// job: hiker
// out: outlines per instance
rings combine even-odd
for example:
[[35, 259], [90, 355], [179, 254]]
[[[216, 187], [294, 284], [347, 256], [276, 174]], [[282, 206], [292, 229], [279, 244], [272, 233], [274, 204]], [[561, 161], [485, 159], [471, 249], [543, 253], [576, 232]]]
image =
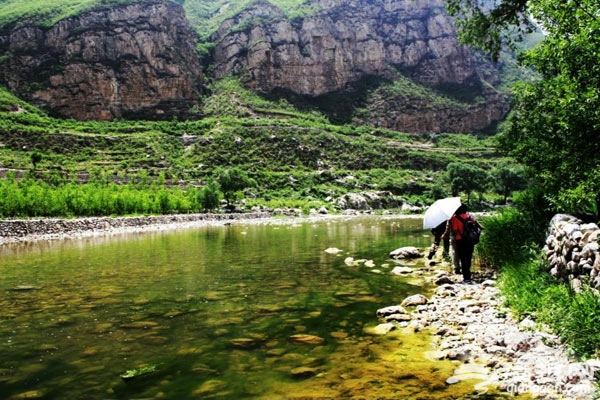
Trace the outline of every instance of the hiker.
[[428, 259], [431, 260], [437, 251], [441, 241], [443, 240], [443, 255], [444, 258], [448, 257], [449, 253], [449, 246], [450, 238], [446, 237], [442, 240], [442, 236], [446, 229], [447, 221], [444, 221], [436, 227], [430, 230], [434, 238], [434, 241], [431, 247], [430, 251], [428, 255]]
[[455, 273], [462, 273], [463, 277], [463, 282], [468, 284], [472, 283], [471, 276], [471, 265], [474, 248], [474, 243], [467, 241], [464, 237], [464, 222], [470, 217], [479, 229], [483, 229], [473, 216], [467, 212], [467, 205], [461, 204], [452, 217], [447, 222], [445, 231], [442, 235], [442, 238], [445, 238], [452, 234], [453, 236], [454, 259]]

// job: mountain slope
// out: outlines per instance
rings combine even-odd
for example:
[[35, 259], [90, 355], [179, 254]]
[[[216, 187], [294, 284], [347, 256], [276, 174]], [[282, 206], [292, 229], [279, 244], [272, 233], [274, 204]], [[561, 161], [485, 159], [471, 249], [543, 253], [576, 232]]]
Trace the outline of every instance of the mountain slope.
[[[28, 9], [18, 8], [25, 16], [15, 19], [14, 0], [0, 3], [0, 22], [6, 23], [0, 34], [0, 83], [22, 98], [59, 116], [81, 119], [148, 118], [154, 119], [203, 118], [204, 80], [219, 80], [231, 75], [240, 76], [246, 87], [271, 99], [284, 99], [302, 110], [316, 110], [328, 116], [332, 122], [364, 124], [408, 132], [475, 132], [485, 130], [503, 118], [508, 108], [508, 97], [497, 88], [501, 82], [496, 66], [479, 61], [468, 49], [458, 44], [454, 27], [442, 6], [442, 0], [400, 0], [388, 2], [327, 0], [308, 2], [296, 0], [261, 1], [155, 0], [72, 0], [60, 5], [54, 0], [43, 3], [33, 0]], [[36, 13], [40, 16], [36, 26], [24, 22]], [[182, 3], [188, 18], [195, 25], [189, 25], [177, 3]], [[190, 32], [192, 27], [199, 33], [200, 41]]]

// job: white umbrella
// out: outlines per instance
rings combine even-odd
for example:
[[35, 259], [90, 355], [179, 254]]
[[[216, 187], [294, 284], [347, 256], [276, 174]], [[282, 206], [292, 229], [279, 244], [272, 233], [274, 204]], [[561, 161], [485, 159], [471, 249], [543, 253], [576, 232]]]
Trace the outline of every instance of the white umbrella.
[[431, 205], [425, 212], [423, 220], [423, 229], [429, 229], [434, 228], [450, 218], [461, 205], [461, 201], [460, 197], [452, 197], [438, 200]]

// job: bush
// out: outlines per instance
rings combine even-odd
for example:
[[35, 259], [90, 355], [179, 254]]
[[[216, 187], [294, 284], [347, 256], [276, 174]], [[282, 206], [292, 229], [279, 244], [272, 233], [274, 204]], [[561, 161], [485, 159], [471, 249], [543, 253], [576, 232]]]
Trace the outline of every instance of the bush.
[[203, 187], [199, 193], [199, 202], [202, 208], [208, 211], [216, 209], [219, 205], [220, 199], [220, 193], [219, 186], [217, 182], [212, 180]]
[[484, 231], [477, 249], [478, 256], [482, 265], [498, 269], [502, 268], [502, 264], [516, 264], [528, 260], [531, 254], [530, 249], [535, 243], [539, 243], [543, 241], [544, 232], [540, 228], [542, 224], [536, 223], [532, 223], [531, 216], [524, 212], [511, 208], [504, 209], [496, 216], [481, 218], [481, 223], [484, 227]]

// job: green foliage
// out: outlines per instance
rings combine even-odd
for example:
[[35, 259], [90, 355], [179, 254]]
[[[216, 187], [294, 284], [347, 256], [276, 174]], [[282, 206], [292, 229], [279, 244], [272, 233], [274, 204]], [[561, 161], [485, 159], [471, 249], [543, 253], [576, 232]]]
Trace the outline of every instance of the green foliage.
[[485, 191], [489, 181], [489, 173], [478, 167], [461, 163], [454, 162], [447, 165], [447, 178], [450, 185], [453, 196], [458, 196], [460, 192], [467, 192], [467, 203], [470, 204], [471, 193], [474, 191], [481, 193]]
[[220, 188], [217, 182], [211, 179], [201, 190], [199, 193], [199, 202], [203, 209], [209, 211], [216, 209], [219, 205], [220, 199]]
[[508, 198], [512, 193], [513, 191], [525, 189], [527, 185], [526, 172], [524, 167], [515, 163], [502, 162], [497, 167], [492, 170], [491, 175], [493, 176], [494, 180], [495, 189], [497, 193], [503, 196], [503, 204], [506, 204]]
[[530, 248], [544, 239], [544, 232], [545, 222], [535, 221], [533, 216], [527, 213], [518, 210], [514, 208], [506, 208], [500, 210], [497, 215], [482, 218], [481, 222], [484, 227], [484, 232], [477, 247], [478, 257], [483, 265], [500, 268], [506, 263], [513, 264], [517, 264], [530, 258]]
[[[451, 15], [457, 17], [461, 41], [485, 50], [494, 60], [498, 59], [503, 48], [508, 47], [512, 49], [518, 48], [526, 36], [532, 32], [534, 27], [530, 17], [528, 6], [529, 0], [505, 0], [490, 6], [489, 2], [483, 2], [476, 0], [446, 0], [446, 7]], [[558, 2], [563, 0], [555, 0]]]
[[583, 216], [588, 215], [596, 216], [600, 215], [600, 169], [585, 172], [575, 187], [564, 189], [556, 196], [549, 196], [550, 204], [552, 208], [560, 212]]
[[[547, 266], [540, 262], [531, 260], [517, 264], [505, 264], [503, 267], [503, 272], [500, 278], [499, 283], [505, 297], [505, 304], [511, 308], [520, 317], [531, 315], [541, 317], [540, 312], [545, 308], [549, 301], [552, 301], [553, 306], [559, 307], [564, 301], [566, 287], [560, 285], [551, 278], [547, 271]], [[556, 289], [550, 289], [556, 285]]]
[[[537, 79], [515, 86], [513, 106], [500, 143], [504, 149], [534, 172], [548, 207], [566, 210], [576, 213], [594, 213], [598, 219], [600, 209], [593, 181], [600, 165], [600, 143], [597, 139], [600, 121], [600, 73], [598, 58], [600, 43], [596, 38], [600, 28], [600, 20], [596, 14], [600, 3], [596, 0], [578, 2], [554, 0], [543, 1], [513, 0], [504, 1], [486, 9], [480, 9], [473, 0], [446, 0], [452, 14], [462, 14], [462, 37], [468, 43], [480, 45], [494, 57], [498, 56], [503, 43], [514, 42], [515, 36], [511, 36], [512, 32], [522, 33], [531, 28], [530, 15], [545, 33], [543, 40], [530, 49], [526, 49], [520, 58], [522, 64], [536, 72]], [[578, 196], [583, 196], [583, 200], [578, 200]]]
[[[214, 200], [210, 198], [209, 203], [201, 204], [197, 188], [192, 187], [182, 188], [167, 188], [155, 182], [121, 185], [101, 181], [84, 184], [79, 184], [71, 182], [61, 183], [55, 186], [42, 181], [29, 178], [18, 181], [9, 175], [6, 179], [0, 180], [0, 217], [41, 217], [101, 216], [110, 215], [154, 214], [162, 214], [200, 212], [204, 209], [213, 209]], [[211, 190], [218, 190], [213, 185]]]
[[[253, 4], [255, 0], [241, 0], [234, 2], [223, 0], [186, 0], [183, 5], [188, 18], [199, 33], [201, 40], [206, 41], [222, 22], [236, 15]], [[268, 2], [278, 7], [282, 10], [284, 16], [290, 19], [312, 15], [315, 11], [314, 7], [305, 0], [272, 0]]]
[[597, 357], [600, 346], [600, 332], [598, 328], [600, 321], [600, 297], [589, 288], [584, 288], [580, 293], [575, 293], [565, 284], [558, 282], [547, 273], [548, 266], [538, 261], [529, 261], [524, 263], [505, 265], [500, 280], [500, 284], [508, 306], [520, 317], [530, 315], [540, 322], [549, 325], [577, 355], [584, 357]]
[[14, 23], [19, 24], [33, 23], [39, 26], [51, 26], [60, 20], [72, 16], [77, 15], [84, 11], [101, 6], [103, 7], [132, 2], [134, 0], [71, 0], [67, 1], [63, 0], [5, 0], [0, 3], [0, 26]]
[[554, 319], [558, 322], [558, 331], [567, 344], [568, 343], [575, 352], [587, 356], [598, 357], [600, 346], [600, 331], [598, 328], [600, 325], [600, 296], [589, 288], [585, 288], [579, 293], [570, 293], [569, 301], [562, 302], [565, 306], [563, 312], [557, 311], [555, 316], [560, 318]]
[[33, 169], [35, 170], [36, 169], [39, 162], [41, 162], [41, 161], [43, 157], [39, 152], [33, 152], [31, 155], [31, 161], [33, 165]]
[[235, 199], [237, 192], [238, 192], [248, 187], [255, 185], [255, 182], [249, 177], [247, 173], [240, 168], [235, 167], [230, 169], [225, 169], [221, 168], [215, 171], [216, 179], [224, 195], [226, 201], [231, 204]]

